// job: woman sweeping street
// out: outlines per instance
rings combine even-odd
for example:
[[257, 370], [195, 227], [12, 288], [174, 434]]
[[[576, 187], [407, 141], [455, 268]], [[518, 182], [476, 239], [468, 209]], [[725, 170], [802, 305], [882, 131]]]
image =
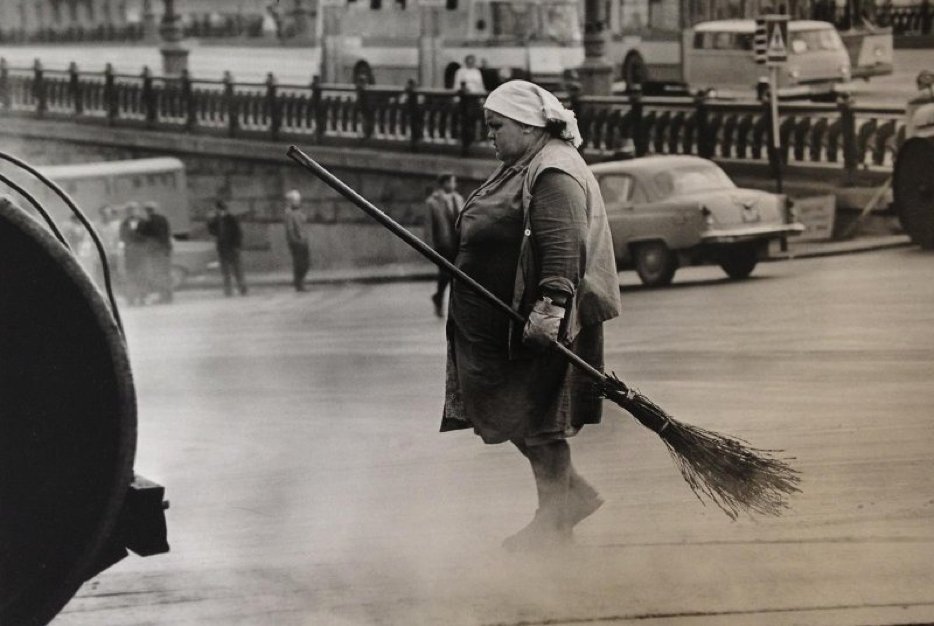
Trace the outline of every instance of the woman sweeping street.
[[570, 541], [573, 527], [603, 504], [596, 491], [574, 469], [567, 440], [587, 424], [600, 422], [602, 401], [593, 390], [593, 382], [571, 366], [561, 354], [547, 347], [556, 338], [597, 369], [603, 369], [603, 322], [619, 314], [619, 290], [614, 254], [603, 202], [596, 181], [576, 149], [582, 142], [574, 116], [549, 92], [527, 81], [511, 81], [490, 92], [484, 105], [484, 115], [500, 166], [468, 199], [458, 221], [459, 242], [456, 266], [528, 318], [523, 328], [465, 284], [455, 280], [449, 305], [447, 382], [442, 431], [471, 428], [488, 444], [511, 442], [530, 462], [537, 487], [539, 507], [531, 523], [504, 541], [504, 546], [513, 550], [536, 549]]

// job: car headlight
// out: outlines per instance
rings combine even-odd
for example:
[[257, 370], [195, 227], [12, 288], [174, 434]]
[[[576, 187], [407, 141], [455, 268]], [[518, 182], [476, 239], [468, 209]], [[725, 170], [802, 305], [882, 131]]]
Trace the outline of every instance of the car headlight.
[[788, 70], [788, 76], [793, 79], [798, 79], [800, 75], [800, 71], [797, 67], [793, 67]]
[[840, 66], [839, 67], [839, 72], [841, 76], [845, 79], [848, 79], [850, 76], [850, 67], [847, 65], [842, 65]]
[[700, 205], [699, 209], [704, 219], [706, 226], [711, 227], [715, 225], [715, 220], [711, 211], [704, 205]]
[[875, 57], [880, 58], [883, 56], [883, 49], [880, 47], [875, 47], [873, 53]]

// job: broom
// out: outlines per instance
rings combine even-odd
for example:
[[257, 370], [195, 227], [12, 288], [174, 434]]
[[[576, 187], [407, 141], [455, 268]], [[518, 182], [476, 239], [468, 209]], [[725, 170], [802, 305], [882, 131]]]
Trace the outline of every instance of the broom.
[[[589, 364], [557, 340], [551, 346], [595, 381], [598, 394], [616, 403], [662, 439], [683, 477], [700, 501], [710, 500], [732, 519], [736, 519], [740, 512], [779, 515], [788, 505], [786, 496], [800, 491], [798, 472], [772, 453], [779, 451], [753, 448], [744, 441], [684, 423], [673, 418], [646, 396], [624, 383], [614, 374], [607, 375]], [[518, 323], [525, 324], [525, 318], [363, 197], [294, 145], [286, 153], [294, 161], [308, 170], [427, 258], [472, 288]]]

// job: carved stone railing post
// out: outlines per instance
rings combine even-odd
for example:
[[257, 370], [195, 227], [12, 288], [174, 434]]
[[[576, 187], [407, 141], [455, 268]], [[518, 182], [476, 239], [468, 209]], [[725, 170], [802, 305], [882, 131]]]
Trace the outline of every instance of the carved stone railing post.
[[117, 94], [114, 69], [111, 63], [107, 63], [104, 72], [104, 86], [103, 103], [107, 120], [110, 125], [114, 125], [117, 119], [119, 110], [119, 106]]
[[80, 116], [83, 112], [83, 105], [82, 92], [79, 71], [76, 63], [73, 60], [69, 65], [69, 95], [73, 105], [74, 114]]
[[648, 153], [648, 134], [644, 126], [644, 108], [641, 85], [635, 84], [630, 87], [628, 96], [630, 101], [632, 120], [632, 138], [635, 156], [639, 157], [644, 156]]
[[414, 152], [418, 151], [423, 135], [423, 120], [416, 83], [413, 79], [409, 79], [405, 87], [406, 97], [405, 104], [409, 127], [409, 149]]
[[193, 131], [197, 124], [197, 120], [198, 110], [189, 69], [186, 68], [182, 70], [180, 78], [180, 92], [183, 110], [185, 113], [185, 119], [184, 126], [187, 132]]
[[311, 100], [312, 114], [314, 122], [314, 130], [316, 141], [320, 143], [324, 136], [326, 130], [327, 120], [327, 113], [322, 98], [322, 91], [320, 77], [314, 74], [311, 84]]
[[277, 80], [272, 72], [268, 72], [266, 80], [265, 104], [268, 120], [270, 138], [274, 140], [278, 139], [281, 128], [282, 119], [280, 103], [278, 99], [278, 93]]
[[154, 127], [156, 123], [158, 115], [158, 105], [157, 96], [155, 92], [152, 73], [148, 66], [144, 66], [141, 76], [142, 86], [142, 103], [145, 120], [148, 127]]
[[227, 116], [227, 127], [228, 135], [232, 137], [236, 136], [239, 126], [239, 113], [236, 96], [234, 89], [234, 82], [233, 77], [230, 71], [225, 71], [223, 77], [223, 99]]
[[8, 64], [5, 58], [0, 58], [0, 104], [4, 112], [8, 112], [12, 107], [12, 96], [10, 90], [9, 69]]
[[33, 66], [33, 96], [35, 103], [35, 111], [37, 117], [43, 117], [47, 111], [48, 104], [47, 99], [47, 87], [44, 76], [44, 70], [40, 60], [36, 59]]
[[843, 151], [844, 183], [849, 185], [854, 183], [858, 163], [857, 140], [855, 114], [853, 109], [852, 100], [848, 93], [842, 93], [837, 102], [840, 115], [842, 147]]
[[374, 130], [374, 112], [371, 105], [371, 100], [367, 85], [363, 79], [356, 82], [356, 88], [357, 110], [360, 117], [362, 139], [368, 139], [372, 137]]
[[695, 110], [695, 148], [697, 155], [706, 158], [711, 158], [714, 153], [715, 138], [711, 136], [711, 132], [709, 116], [709, 108], [707, 100], [707, 93], [704, 91], [699, 91], [696, 95], [694, 100]]

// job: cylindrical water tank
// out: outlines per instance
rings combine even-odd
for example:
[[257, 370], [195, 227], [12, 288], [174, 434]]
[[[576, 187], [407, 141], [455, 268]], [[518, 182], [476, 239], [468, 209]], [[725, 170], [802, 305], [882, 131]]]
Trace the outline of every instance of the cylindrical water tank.
[[45, 624], [67, 603], [87, 576], [95, 572], [112, 535], [132, 478], [136, 439], [136, 409], [133, 383], [124, 340], [102, 296], [69, 252], [35, 220], [6, 199], [0, 198], [0, 625]]

